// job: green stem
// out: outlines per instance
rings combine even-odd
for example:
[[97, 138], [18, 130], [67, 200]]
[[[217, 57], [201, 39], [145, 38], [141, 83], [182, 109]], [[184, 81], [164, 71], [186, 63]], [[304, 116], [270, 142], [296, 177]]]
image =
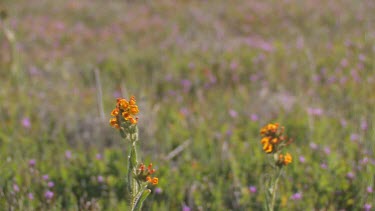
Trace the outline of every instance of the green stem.
[[277, 168], [276, 178], [274, 180], [272, 184], [272, 190], [271, 194], [272, 200], [271, 198], [271, 203], [268, 210], [273, 211], [274, 209], [276, 196], [278, 181], [280, 177], [282, 170], [281, 166], [280, 168]]

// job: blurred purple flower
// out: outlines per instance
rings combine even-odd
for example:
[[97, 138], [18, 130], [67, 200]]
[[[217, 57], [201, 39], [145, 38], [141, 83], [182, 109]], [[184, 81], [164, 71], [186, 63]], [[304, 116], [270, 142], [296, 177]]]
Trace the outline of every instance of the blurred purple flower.
[[250, 186], [249, 189], [251, 193], [256, 193], [257, 192], [257, 188], [254, 186]]
[[231, 61], [230, 65], [230, 69], [233, 71], [237, 69], [238, 67], [238, 62], [234, 61]]
[[329, 147], [325, 147], [324, 150], [325, 154], [329, 155], [331, 152], [330, 148]]
[[155, 188], [155, 190], [154, 190], [156, 194], [160, 194], [164, 191], [162, 189], [158, 187], [159, 188]]
[[350, 140], [353, 141], [358, 141], [360, 137], [358, 134], [354, 133], [353, 132], [350, 136]]
[[292, 201], [293, 200], [298, 200], [302, 199], [302, 193], [298, 192], [294, 194], [291, 196]]
[[66, 159], [71, 159], [72, 155], [71, 151], [70, 150], [66, 150], [68, 151], [65, 151], [65, 155]]
[[367, 164], [369, 162], [369, 158], [368, 157], [364, 157], [360, 162], [362, 164]]
[[367, 190], [368, 193], [373, 193], [373, 189], [372, 186], [368, 186], [366, 190]]
[[368, 129], [368, 125], [366, 121], [364, 119], [361, 123], [361, 129], [363, 130], [367, 130]]
[[300, 156], [299, 159], [300, 163], [305, 163], [306, 160], [304, 156]]
[[348, 123], [347, 122], [345, 119], [341, 119], [340, 122], [342, 127], [346, 128]]
[[33, 168], [33, 166], [34, 168], [36, 164], [36, 160], [34, 159], [30, 159], [28, 165], [29, 163], [29, 166]]
[[365, 204], [364, 207], [364, 211], [371, 211], [372, 205], [370, 204]]
[[113, 97], [116, 98], [120, 98], [121, 96], [121, 92], [117, 90], [113, 92]]
[[13, 189], [15, 193], [16, 191], [16, 193], [20, 191], [19, 186], [17, 184], [13, 184]]
[[34, 198], [33, 194], [32, 193], [28, 193], [28, 196], [29, 200], [33, 200]]
[[189, 207], [185, 205], [183, 205], [182, 210], [183, 211], [191, 211], [190, 207]]
[[310, 146], [311, 149], [315, 150], [319, 147], [318, 146], [316, 143], [312, 142], [311, 142], [309, 146]]
[[186, 107], [184, 107], [180, 109], [180, 114], [184, 116], [185, 117], [189, 115], [189, 113], [190, 113], [188, 108]]
[[348, 180], [349, 179], [351, 180], [355, 178], [355, 174], [352, 172], [348, 172], [346, 176]]
[[49, 200], [53, 198], [54, 194], [52, 191], [47, 190], [44, 195], [47, 200]]
[[307, 111], [308, 114], [312, 116], [321, 116], [323, 114], [323, 110], [320, 108], [308, 108]]
[[319, 166], [323, 169], [327, 169], [328, 167], [326, 163], [323, 163]]
[[99, 153], [96, 154], [96, 159], [99, 160], [101, 160], [102, 159], [102, 155]]
[[250, 119], [255, 122], [259, 120], [259, 118], [257, 114], [251, 114]]
[[359, 53], [358, 58], [361, 62], [364, 62], [366, 60], [366, 56], [364, 54], [360, 54]]
[[30, 128], [31, 127], [31, 123], [29, 118], [28, 117], [24, 117], [22, 120], [22, 126], [25, 128]]
[[99, 175], [97, 178], [98, 183], [103, 183], [104, 181], [104, 180], [103, 176]]
[[183, 91], [186, 92], [190, 91], [191, 87], [192, 87], [192, 83], [191, 81], [187, 79], [183, 79], [182, 81], [181, 79], [181, 84], [183, 88]]
[[236, 118], [238, 115], [237, 111], [236, 111], [232, 109], [229, 110], [229, 114], [232, 118]]
[[49, 179], [49, 175], [47, 174], [46, 174], [42, 176], [43, 181], [44, 180], [48, 180]]
[[50, 186], [50, 188], [54, 187], [54, 182], [53, 181], [49, 181], [47, 184], [49, 188]]
[[347, 59], [345, 58], [343, 58], [340, 63], [341, 66], [343, 67], [347, 67], [349, 63]]

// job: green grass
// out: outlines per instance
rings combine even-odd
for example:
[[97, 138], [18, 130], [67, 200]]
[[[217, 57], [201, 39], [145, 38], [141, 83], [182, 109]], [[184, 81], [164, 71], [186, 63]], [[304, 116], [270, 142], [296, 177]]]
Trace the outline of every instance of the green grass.
[[[375, 207], [375, 199], [369, 188], [375, 189], [374, 109], [375, 99], [374, 4], [371, 0], [334, 2], [318, 1], [188, 1], [67, 1], [5, 0], [0, 4], [8, 13], [7, 19], [0, 24], [0, 208], [8, 210], [75, 210], [79, 209], [126, 210], [126, 157], [128, 146], [108, 123], [117, 96], [136, 96], [139, 106], [140, 156], [145, 163], [153, 162], [158, 171], [159, 184], [145, 203], [144, 210], [180, 210], [187, 206], [194, 210], [261, 210], [265, 201], [262, 179], [267, 169], [268, 157], [261, 149], [259, 129], [269, 122], [278, 122], [286, 127], [286, 133], [295, 141], [288, 149], [294, 159], [280, 180], [280, 192], [276, 205], [279, 210], [363, 210], [366, 204]], [[94, 68], [99, 68], [103, 101], [98, 102]], [[170, 160], [168, 154], [188, 140], [190, 144]], [[15, 33], [15, 45], [8, 41], [4, 33], [4, 27]], [[104, 105], [105, 118], [100, 118], [99, 103]], [[47, 189], [55, 193], [49, 202], [45, 196]], [[300, 200], [291, 199], [294, 193], [303, 193]], [[321, 109], [321, 114], [308, 114], [313, 109]], [[30, 127], [23, 125], [22, 120], [30, 120]], [[28, 163], [33, 159], [37, 162], [32, 169]], [[257, 193], [250, 192], [249, 186], [257, 187]], [[48, 187], [47, 181], [54, 181], [54, 187]], [[66, 158], [66, 151], [73, 153], [70, 159]], [[50, 178], [45, 182], [41, 176], [47, 174]], [[98, 176], [103, 176], [104, 182], [98, 182]], [[300, 156], [305, 157], [305, 162], [300, 162]], [[15, 184], [20, 188], [15, 192]], [[33, 194], [32, 200], [27, 196]]]

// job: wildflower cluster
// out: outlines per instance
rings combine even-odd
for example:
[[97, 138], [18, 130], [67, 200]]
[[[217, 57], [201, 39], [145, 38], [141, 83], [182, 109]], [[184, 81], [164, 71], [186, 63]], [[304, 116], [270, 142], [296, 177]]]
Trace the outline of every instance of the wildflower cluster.
[[136, 105], [136, 101], [134, 96], [132, 96], [128, 102], [127, 100], [122, 98], [118, 98], [117, 101], [116, 108], [112, 110], [111, 115], [114, 117], [109, 120], [111, 126], [115, 128], [119, 129], [122, 127], [126, 128], [128, 126], [137, 124], [138, 118], [134, 116], [137, 115], [139, 112], [138, 106]]
[[120, 134], [122, 138], [130, 142], [130, 149], [128, 158], [127, 179], [127, 191], [128, 197], [130, 204], [130, 210], [134, 211], [141, 210], [144, 201], [152, 191], [148, 187], [149, 184], [156, 185], [158, 184], [158, 177], [150, 177], [156, 170], [152, 168], [152, 164], [149, 164], [147, 169], [143, 163], [138, 165], [136, 145], [138, 141], [138, 132], [137, 125], [138, 119], [135, 115], [139, 114], [139, 110], [134, 96], [132, 96], [129, 101], [123, 98], [117, 98], [116, 108], [112, 110], [111, 115], [112, 117], [109, 122], [111, 126], [119, 130]]
[[287, 165], [292, 162], [292, 156], [288, 153], [285, 154], [281, 153], [281, 149], [290, 144], [292, 141], [287, 139], [284, 135], [284, 127], [280, 127], [278, 123], [270, 123], [265, 126], [260, 130], [260, 134], [262, 138], [261, 143], [263, 146], [263, 151], [269, 154], [273, 154], [273, 158], [275, 163], [273, 166], [274, 172], [271, 177], [267, 179], [268, 181], [266, 182], [267, 186], [266, 199], [266, 210], [273, 211], [275, 206], [276, 198], [277, 187], [278, 181], [282, 172], [282, 167]]
[[152, 184], [153, 185], [157, 185], [158, 183], [158, 178], [156, 177], [151, 177], [151, 176], [156, 170], [152, 168], [152, 163], [150, 163], [146, 169], [144, 164], [142, 162], [139, 167], [137, 171], [137, 178], [142, 181], [146, 181]]

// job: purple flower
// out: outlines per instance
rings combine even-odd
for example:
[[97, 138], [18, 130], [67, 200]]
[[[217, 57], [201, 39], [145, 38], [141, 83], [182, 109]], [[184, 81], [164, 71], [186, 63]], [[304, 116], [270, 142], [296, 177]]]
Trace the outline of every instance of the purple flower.
[[67, 150], [65, 153], [66, 160], [67, 159], [71, 159], [72, 155], [71, 151]]
[[257, 114], [251, 114], [250, 119], [255, 122], [259, 120], [259, 118]]
[[48, 180], [49, 179], [49, 175], [47, 174], [45, 175], [43, 175], [42, 178], [44, 180]]
[[372, 186], [368, 186], [366, 190], [367, 190], [368, 193], [373, 193], [373, 189]]
[[158, 187], [159, 188], [155, 188], [155, 190], [154, 190], [156, 194], [160, 194], [164, 191], [162, 189]]
[[354, 133], [353, 132], [350, 136], [350, 140], [353, 141], [355, 141], [359, 140], [360, 136], [358, 134]]
[[308, 114], [312, 116], [321, 116], [323, 114], [323, 110], [320, 108], [308, 108], [307, 111]]
[[47, 183], [48, 187], [52, 188], [53, 186], [54, 188], [54, 182], [50, 181]]
[[329, 155], [331, 152], [330, 148], [329, 147], [325, 147], [324, 150], [325, 154]]
[[346, 176], [348, 180], [349, 178], [350, 180], [354, 179], [355, 175], [353, 172], [348, 172]]
[[300, 163], [305, 163], [306, 160], [304, 156], [300, 156], [299, 159]]
[[29, 118], [28, 117], [24, 117], [22, 120], [22, 126], [25, 128], [30, 128], [31, 127], [31, 123]]
[[28, 193], [28, 196], [29, 200], [33, 200], [34, 198], [33, 194], [32, 193]]
[[256, 193], [257, 191], [257, 190], [256, 186], [250, 186], [249, 189], [251, 193]]
[[44, 195], [47, 200], [49, 200], [53, 198], [54, 194], [52, 191], [47, 190]]
[[327, 169], [328, 167], [326, 163], [323, 163], [319, 166], [323, 169]]
[[189, 207], [185, 205], [183, 205], [182, 210], [183, 211], [191, 211], [190, 207]]
[[368, 129], [368, 125], [366, 121], [364, 119], [361, 123], [361, 129], [363, 130], [367, 130]]
[[99, 175], [97, 178], [98, 183], [103, 183], [104, 179], [103, 176]]
[[348, 123], [347, 122], [345, 119], [341, 119], [341, 121], [340, 122], [342, 127], [346, 128]]
[[372, 205], [370, 204], [365, 204], [364, 206], [364, 210], [367, 211], [371, 211]]
[[369, 162], [369, 158], [368, 157], [364, 157], [360, 162], [362, 164], [367, 164]]
[[229, 114], [232, 118], [236, 118], [238, 115], [237, 111], [236, 111], [232, 109], [229, 110]]
[[36, 163], [36, 160], [35, 159], [31, 159], [30, 161], [29, 159], [29, 166], [31, 167], [35, 167]]
[[192, 84], [192, 82], [191, 81], [187, 79], [183, 79], [182, 81], [181, 79], [181, 84], [183, 88], [184, 92], [186, 92], [190, 91]]
[[13, 189], [15, 193], [16, 191], [16, 193], [20, 191], [19, 186], [17, 184], [13, 184]]
[[292, 201], [293, 200], [300, 200], [302, 197], [302, 193], [300, 192], [298, 192], [294, 194], [291, 196]]
[[102, 159], [102, 155], [99, 153], [96, 154], [96, 159], [99, 160], [101, 160]]
[[319, 147], [318, 146], [316, 143], [312, 142], [310, 144], [310, 148], [314, 150], [315, 150]]

